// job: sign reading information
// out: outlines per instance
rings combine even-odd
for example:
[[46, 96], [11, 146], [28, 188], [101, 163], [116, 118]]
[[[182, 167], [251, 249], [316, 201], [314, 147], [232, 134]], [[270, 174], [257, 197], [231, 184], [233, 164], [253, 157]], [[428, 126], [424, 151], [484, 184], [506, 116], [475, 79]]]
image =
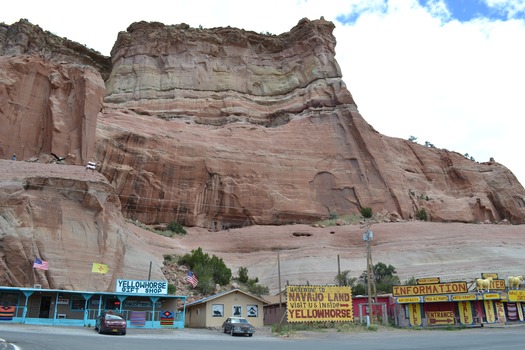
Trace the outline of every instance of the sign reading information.
[[441, 294], [462, 293], [466, 293], [468, 290], [466, 282], [450, 282], [448, 283], [431, 284], [421, 285], [399, 285], [393, 286], [393, 295], [397, 297], [400, 296], [409, 296], [432, 295]]
[[128, 293], [141, 294], [168, 294], [168, 283], [164, 281], [155, 281], [133, 280], [125, 280], [117, 279], [116, 292]]
[[308, 322], [331, 321], [353, 321], [352, 300], [350, 287], [327, 286], [287, 286], [287, 314], [288, 322]]

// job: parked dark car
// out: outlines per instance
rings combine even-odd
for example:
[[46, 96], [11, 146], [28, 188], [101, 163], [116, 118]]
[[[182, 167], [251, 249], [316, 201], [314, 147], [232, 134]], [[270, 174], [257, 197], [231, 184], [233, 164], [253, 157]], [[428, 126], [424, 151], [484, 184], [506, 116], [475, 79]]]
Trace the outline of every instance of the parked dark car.
[[252, 324], [250, 324], [248, 320], [244, 318], [240, 317], [230, 317], [222, 325], [224, 333], [230, 333], [232, 336], [236, 334], [240, 334], [247, 335], [251, 337], [255, 333], [255, 329]]
[[115, 313], [111, 311], [103, 312], [96, 320], [95, 330], [97, 330], [99, 334], [106, 333], [113, 333], [125, 335], [126, 333], [126, 321], [123, 315]]

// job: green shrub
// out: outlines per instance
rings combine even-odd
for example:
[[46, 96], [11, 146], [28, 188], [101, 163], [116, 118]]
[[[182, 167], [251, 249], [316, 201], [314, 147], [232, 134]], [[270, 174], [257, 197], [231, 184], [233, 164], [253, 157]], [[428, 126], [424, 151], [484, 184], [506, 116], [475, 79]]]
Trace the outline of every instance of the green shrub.
[[255, 295], [260, 296], [269, 294], [269, 288], [260, 284], [255, 283], [247, 286], [248, 292]]
[[337, 220], [339, 217], [337, 213], [338, 212], [330, 212], [329, 215], [329, 220]]
[[245, 267], [240, 267], [238, 270], [239, 281], [242, 283], [244, 283], [248, 282], [249, 277], [248, 276], [248, 269]]
[[231, 278], [231, 271], [225, 264], [222, 258], [219, 258], [214, 255], [210, 258], [208, 254], [203, 252], [200, 246], [197, 250], [192, 250], [191, 254], [185, 254], [184, 256], [180, 257], [178, 263], [181, 265], [188, 265], [192, 271], [196, 274], [199, 281], [199, 285], [200, 287], [202, 278], [209, 275], [211, 279], [210, 283], [213, 289], [215, 283], [221, 285], [225, 285], [229, 283]]
[[365, 218], [371, 218], [373, 214], [372, 209], [373, 208], [367, 207], [362, 207], [360, 211], [362, 216]]
[[416, 215], [415, 213], [417, 219], [423, 221], [427, 221], [428, 217], [427, 218], [427, 213], [425, 208], [421, 208], [420, 210], [416, 211]]
[[184, 235], [187, 233], [184, 227], [180, 224], [174, 221], [168, 223], [167, 228], [168, 230], [177, 234]]
[[173, 295], [177, 294], [176, 293], [176, 286], [172, 284], [168, 284], [168, 294]]

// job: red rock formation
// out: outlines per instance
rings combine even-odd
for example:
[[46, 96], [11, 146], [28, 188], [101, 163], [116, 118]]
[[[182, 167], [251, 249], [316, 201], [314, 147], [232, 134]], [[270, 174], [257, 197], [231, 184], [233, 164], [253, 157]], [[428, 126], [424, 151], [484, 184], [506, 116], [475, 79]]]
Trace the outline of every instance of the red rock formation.
[[[143, 22], [132, 24], [128, 31], [120, 34], [112, 55], [113, 68], [104, 91], [102, 58], [23, 21], [13, 26], [0, 25], [0, 157], [45, 160], [51, 153], [66, 157], [66, 164], [84, 165], [93, 156], [99, 162], [101, 174], [70, 165], [51, 165], [0, 160], [0, 284], [25, 286], [33, 282], [54, 288], [111, 290], [118, 275], [143, 279], [150, 260], [156, 261], [151, 249], [173, 250], [173, 239], [167, 244], [153, 234], [147, 247], [133, 234], [126, 231], [119, 201], [125, 216], [148, 223], [176, 221], [183, 224], [215, 229], [254, 224], [274, 225], [314, 221], [332, 214], [358, 213], [363, 206], [408, 220], [424, 207], [432, 221], [500, 221], [525, 222], [525, 191], [510, 171], [498, 163], [474, 163], [459, 154], [380, 135], [360, 115], [335, 60], [335, 41], [332, 22], [303, 20], [289, 32], [274, 37], [231, 28], [200, 29]], [[110, 275], [92, 277], [90, 267], [94, 260], [111, 265]], [[49, 261], [54, 270], [31, 272], [31, 263], [36, 256]], [[158, 264], [153, 274], [161, 275]]]
[[[0, 285], [25, 286], [40, 284], [45, 288], [113, 291], [118, 276], [142, 273], [146, 278], [150, 260], [155, 260], [150, 253], [140, 252], [140, 246], [124, 229], [126, 225], [120, 212], [120, 201], [114, 190], [100, 173], [87, 170], [83, 167], [52, 164], [44, 164], [5, 160], [0, 160], [0, 250]], [[92, 274], [91, 269], [93, 262], [105, 263], [110, 266], [110, 272], [106, 275]], [[48, 271], [31, 269], [35, 258], [40, 258], [48, 262], [50, 267]], [[159, 265], [155, 263], [152, 275], [158, 279], [161, 275]]]
[[104, 56], [98, 52], [83, 45], [65, 38], [59, 37], [48, 31], [45, 31], [37, 25], [33, 25], [25, 19], [23, 19], [9, 26], [0, 22], [0, 55], [6, 56], [35, 55], [45, 59], [47, 61], [58, 63], [63, 62], [69, 62], [93, 67], [100, 72], [103, 78], [107, 78], [111, 69], [111, 62], [109, 57]]
[[519, 224], [525, 221], [525, 191], [510, 171], [496, 163], [475, 163], [454, 152], [421, 146], [407, 141], [380, 135], [361, 117], [350, 93], [341, 79], [341, 73], [334, 57], [336, 41], [332, 34], [333, 24], [324, 20], [312, 21], [304, 19], [289, 32], [278, 35], [264, 35], [231, 28], [200, 29], [142, 22], [132, 24], [127, 32], [120, 33], [112, 52], [113, 70], [107, 82], [106, 107], [98, 129], [97, 158], [103, 162], [102, 171], [121, 195], [125, 215], [149, 223], [175, 221], [215, 229], [254, 224], [282, 224], [314, 221], [334, 213], [341, 214], [358, 213], [361, 207], [372, 207], [375, 212], [385, 210], [405, 219], [413, 218], [424, 207], [430, 220], [471, 222], [508, 219]]
[[22, 56], [0, 56], [0, 121], [2, 126], [0, 130], [0, 158], [7, 159], [15, 152], [19, 161], [44, 157], [54, 154], [65, 159], [68, 164], [83, 164], [92, 159], [96, 132], [97, 116], [102, 108], [102, 100], [105, 90], [104, 83], [99, 73], [91, 67], [70, 63], [52, 63], [40, 57], [20, 55]]

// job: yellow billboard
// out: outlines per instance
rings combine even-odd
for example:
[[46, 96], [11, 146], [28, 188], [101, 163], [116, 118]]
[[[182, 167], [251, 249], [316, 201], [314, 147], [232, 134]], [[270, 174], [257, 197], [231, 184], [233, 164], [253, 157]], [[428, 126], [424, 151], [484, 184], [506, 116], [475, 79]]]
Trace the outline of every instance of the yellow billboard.
[[409, 319], [410, 325], [415, 326], [421, 326], [422, 322], [422, 319], [421, 308], [420, 304], [409, 304], [407, 305], [409, 312]]
[[466, 294], [462, 295], [452, 295], [452, 300], [455, 301], [472, 301], [477, 300], [477, 296], [474, 294]]
[[445, 294], [466, 293], [468, 292], [467, 283], [463, 281], [461, 282], [454, 282], [434, 284], [418, 285], [399, 285], [393, 286], [393, 295], [397, 297], [398, 296], [415, 296], [428, 295]]
[[460, 319], [461, 324], [465, 325], [469, 325], [473, 324], [474, 321], [473, 316], [472, 306], [470, 301], [462, 301], [458, 302], [458, 307]]
[[430, 311], [426, 313], [429, 325], [453, 325], [455, 320], [454, 317], [454, 312], [452, 311]]
[[511, 302], [521, 302], [525, 301], [525, 290], [509, 290], [508, 295], [508, 300]]
[[495, 314], [494, 305], [492, 300], [484, 300], [484, 305], [487, 323], [495, 323]]
[[352, 304], [351, 287], [329, 286], [287, 286], [287, 316], [288, 322], [304, 322], [339, 321], [353, 321], [353, 313]]

